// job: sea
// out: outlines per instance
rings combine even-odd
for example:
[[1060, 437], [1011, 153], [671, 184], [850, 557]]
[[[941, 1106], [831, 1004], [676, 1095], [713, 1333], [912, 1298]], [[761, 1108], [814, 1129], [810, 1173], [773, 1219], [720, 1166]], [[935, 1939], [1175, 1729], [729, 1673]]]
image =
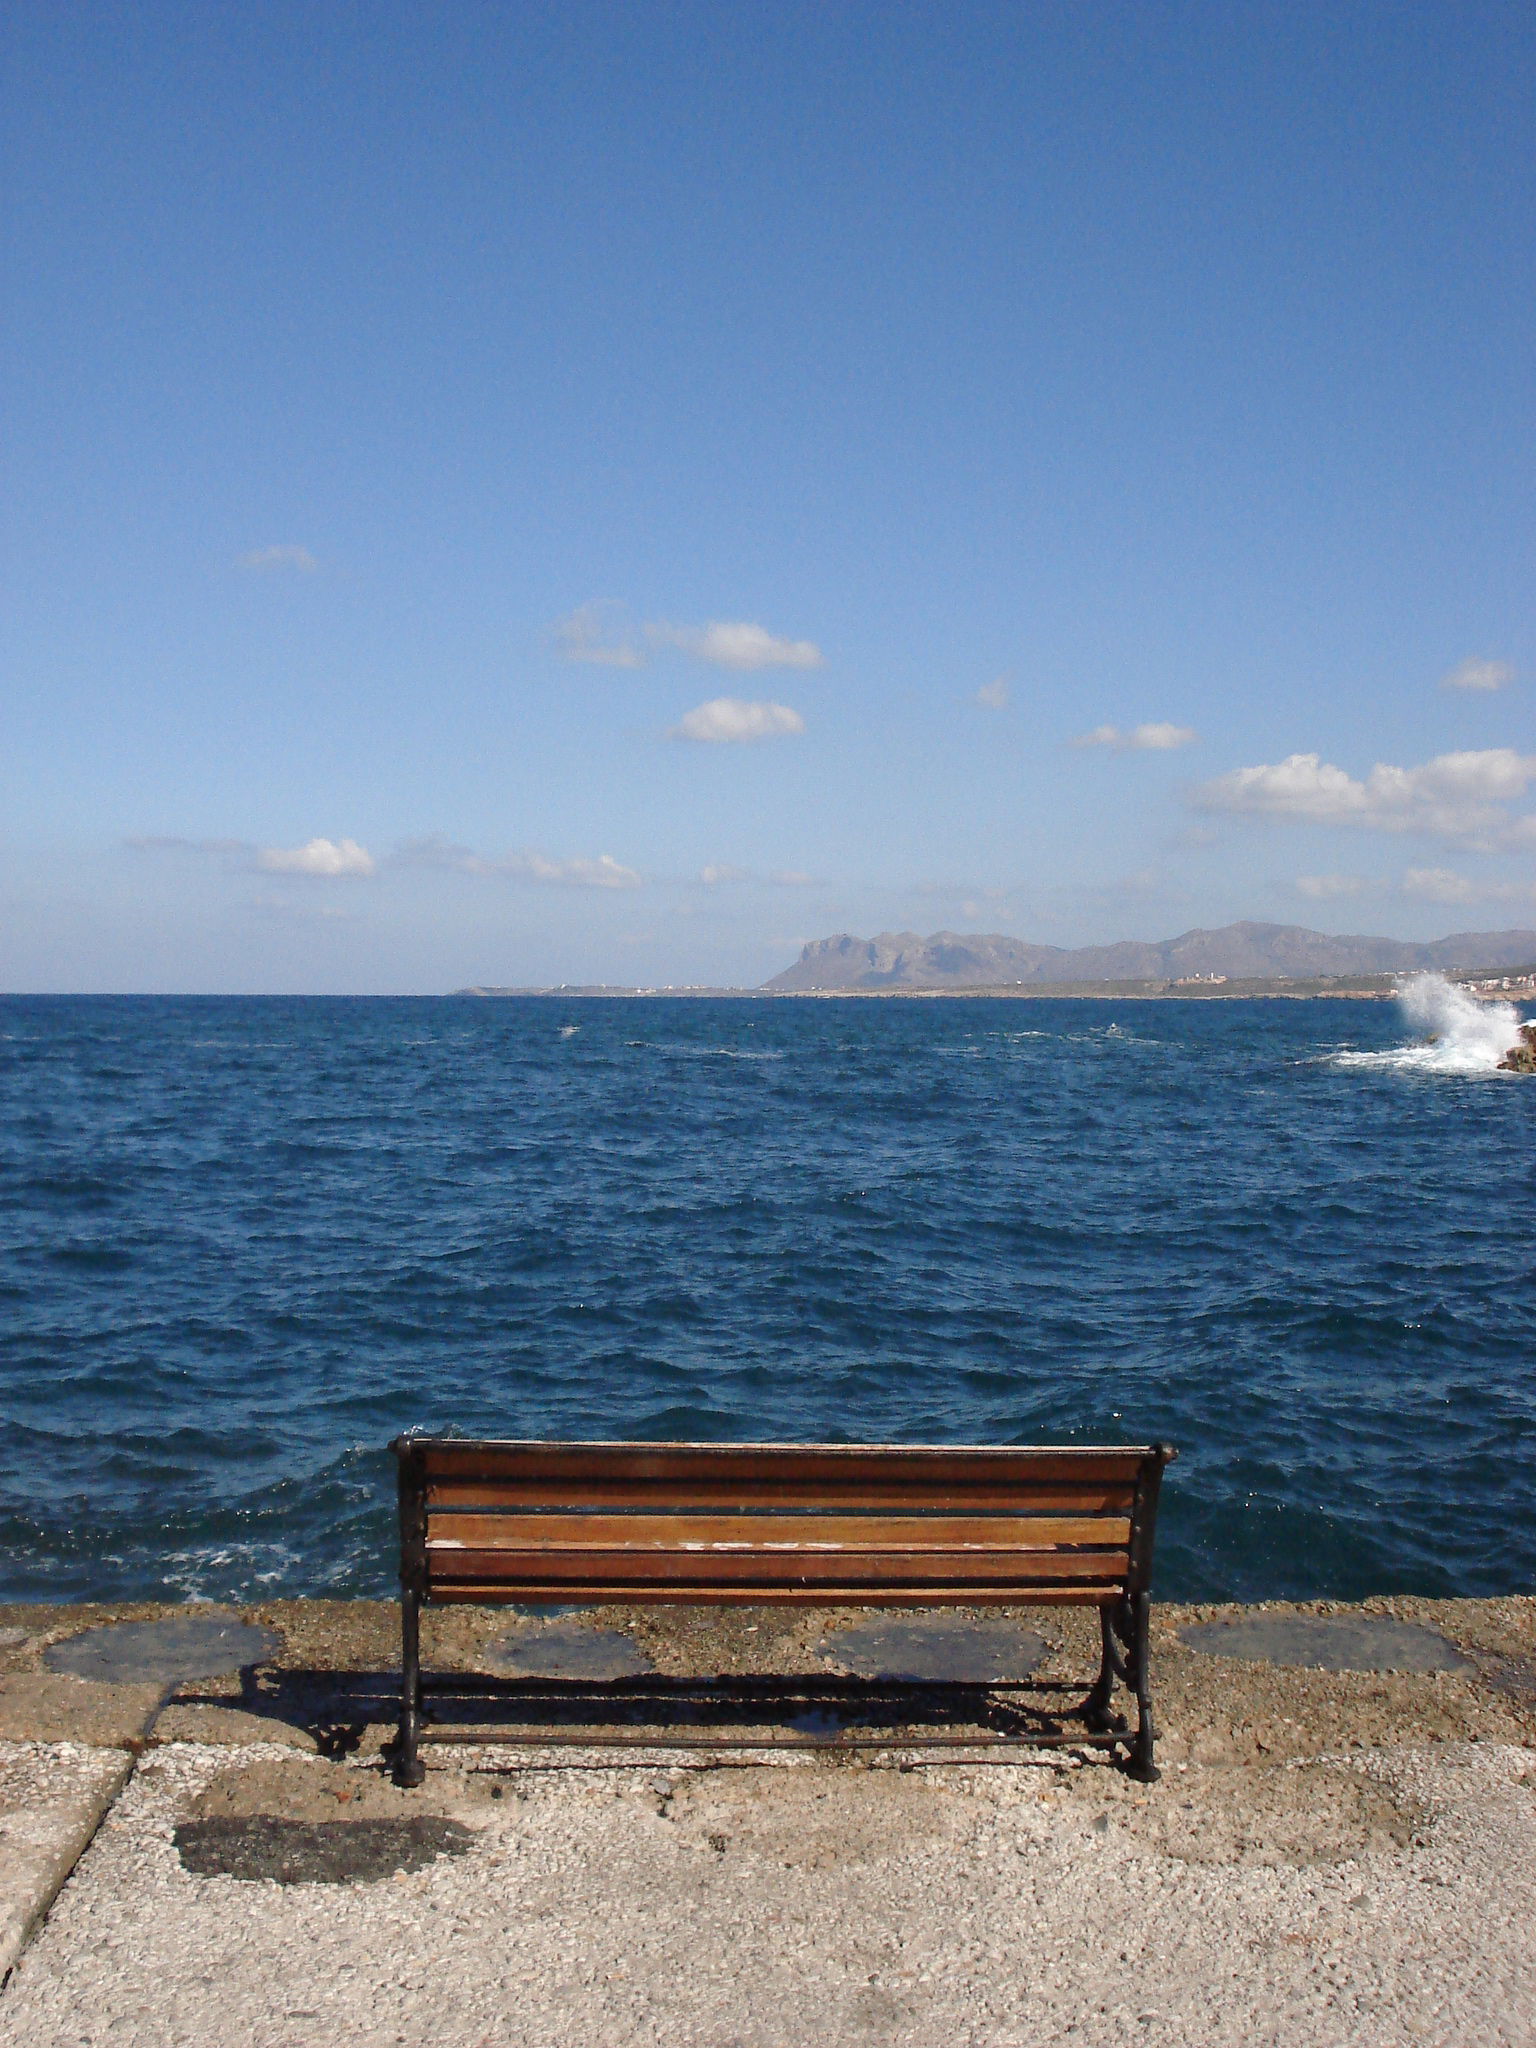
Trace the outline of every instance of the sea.
[[1518, 1018], [1429, 981], [1402, 1003], [1333, 1000], [4, 998], [0, 1018], [0, 1599], [34, 1601], [384, 1595], [395, 1589], [392, 1437], [409, 1430], [511, 1437], [1175, 1444], [1158, 1540], [1158, 1594], [1181, 1600], [1492, 1594], [1536, 1589], [1536, 1269], [1531, 1170], [1536, 1083], [1495, 1070]]

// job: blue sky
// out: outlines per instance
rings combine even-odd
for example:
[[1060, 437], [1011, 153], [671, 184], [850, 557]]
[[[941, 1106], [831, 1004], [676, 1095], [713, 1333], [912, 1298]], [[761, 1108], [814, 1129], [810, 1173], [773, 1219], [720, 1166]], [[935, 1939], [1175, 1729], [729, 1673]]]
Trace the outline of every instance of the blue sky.
[[990, 929], [1072, 945], [1255, 917], [1415, 936], [1536, 924], [1531, 337], [1536, 23], [1524, 6], [610, 4], [168, 6], [13, 6], [5, 78], [7, 465], [0, 759], [0, 985], [15, 989], [420, 991], [482, 981], [757, 982], [830, 931]]

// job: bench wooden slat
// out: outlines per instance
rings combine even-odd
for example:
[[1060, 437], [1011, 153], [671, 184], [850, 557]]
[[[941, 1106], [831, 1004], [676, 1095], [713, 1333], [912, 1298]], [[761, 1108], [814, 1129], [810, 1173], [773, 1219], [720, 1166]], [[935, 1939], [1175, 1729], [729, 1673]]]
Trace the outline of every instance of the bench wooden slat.
[[1007, 1517], [774, 1515], [706, 1516], [649, 1513], [628, 1515], [542, 1513], [507, 1515], [429, 1512], [427, 1548], [435, 1571], [448, 1562], [441, 1554], [456, 1547], [515, 1554], [559, 1549], [725, 1553], [750, 1548], [773, 1552], [821, 1550], [852, 1554], [898, 1548], [916, 1553], [1049, 1550], [1064, 1545], [1113, 1546], [1125, 1550], [1132, 1530], [1128, 1517]]
[[[1120, 1598], [1119, 1585], [1044, 1585], [1022, 1582], [948, 1590], [941, 1587], [904, 1588], [880, 1585], [689, 1588], [663, 1585], [646, 1587], [627, 1584], [583, 1583], [579, 1604], [725, 1606], [910, 1607], [914, 1608], [1039, 1605], [1110, 1606]], [[513, 1604], [566, 1604], [573, 1600], [570, 1584], [534, 1581], [512, 1590], [500, 1582], [446, 1581], [432, 1589], [433, 1604], [468, 1604], [490, 1606]]]
[[1090, 1482], [1135, 1486], [1143, 1459], [1138, 1451], [1101, 1447], [938, 1447], [930, 1446], [662, 1445], [619, 1443], [464, 1442], [428, 1439], [412, 1446], [426, 1481], [595, 1482], [722, 1486], [787, 1484], [829, 1489], [834, 1497], [851, 1497], [863, 1488], [916, 1487], [935, 1495], [948, 1486], [986, 1485], [1005, 1489], [1030, 1479], [1067, 1484]]
[[702, 1553], [679, 1550], [616, 1550], [593, 1547], [525, 1552], [526, 1563], [509, 1551], [465, 1548], [432, 1553], [431, 1588], [447, 1578], [500, 1579], [512, 1586], [532, 1576], [577, 1586], [589, 1577], [609, 1583], [714, 1585], [828, 1582], [971, 1584], [1006, 1578], [1011, 1581], [1124, 1579], [1127, 1567], [1126, 1550], [912, 1552], [905, 1549], [848, 1553], [822, 1551]]
[[[589, 1511], [630, 1507], [647, 1513], [673, 1509], [704, 1513], [839, 1509], [851, 1513], [914, 1512], [927, 1509], [933, 1490], [920, 1478], [906, 1485], [890, 1477], [854, 1486], [775, 1479], [729, 1482], [601, 1479], [581, 1480], [571, 1476], [552, 1483], [546, 1479], [453, 1478], [430, 1481], [426, 1489], [428, 1509]], [[1108, 1483], [1099, 1479], [1039, 1481], [1025, 1477], [1002, 1484], [947, 1484], [939, 1512], [970, 1514], [1026, 1512], [1129, 1515], [1134, 1504], [1135, 1485]]]

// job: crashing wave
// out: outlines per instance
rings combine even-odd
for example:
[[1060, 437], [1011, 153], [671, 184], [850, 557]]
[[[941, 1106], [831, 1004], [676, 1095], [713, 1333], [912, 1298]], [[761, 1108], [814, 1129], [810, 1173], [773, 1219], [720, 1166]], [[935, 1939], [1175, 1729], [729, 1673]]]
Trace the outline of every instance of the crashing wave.
[[1518, 1012], [1511, 1003], [1480, 1001], [1436, 972], [1408, 977], [1396, 993], [1406, 1021], [1426, 1036], [1413, 1044], [1378, 1053], [1348, 1053], [1338, 1056], [1340, 1065], [1459, 1075], [1480, 1075], [1508, 1071], [1536, 1071], [1536, 1027], [1522, 1026]]

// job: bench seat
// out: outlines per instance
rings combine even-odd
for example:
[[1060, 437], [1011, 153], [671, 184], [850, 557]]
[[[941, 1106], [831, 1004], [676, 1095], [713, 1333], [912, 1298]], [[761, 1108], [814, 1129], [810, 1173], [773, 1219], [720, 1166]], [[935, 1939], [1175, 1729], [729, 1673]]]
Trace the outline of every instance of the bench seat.
[[[518, 1442], [402, 1437], [393, 1446], [399, 1469], [404, 1686], [398, 1766], [404, 1782], [419, 1782], [423, 1716], [418, 1617], [422, 1603], [619, 1603], [916, 1606], [1075, 1604], [1101, 1610], [1101, 1671], [1082, 1709], [1084, 1733], [1062, 1739], [1124, 1745], [1141, 1775], [1153, 1773], [1153, 1731], [1146, 1666], [1151, 1554], [1159, 1484], [1169, 1447], [972, 1447]], [[1109, 1712], [1117, 1677], [1136, 1695], [1139, 1718], [1134, 1737]]]

